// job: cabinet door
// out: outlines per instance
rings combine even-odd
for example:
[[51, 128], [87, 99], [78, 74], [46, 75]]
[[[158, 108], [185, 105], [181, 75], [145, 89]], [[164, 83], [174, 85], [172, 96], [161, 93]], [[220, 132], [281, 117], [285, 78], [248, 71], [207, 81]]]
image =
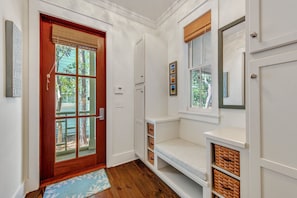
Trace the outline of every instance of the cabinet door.
[[249, 0], [249, 10], [247, 14], [250, 26], [249, 27], [249, 34], [250, 52], [256, 52], [288, 44], [297, 41], [297, 14], [296, 10], [297, 6], [297, 0], [281, 0], [283, 1], [275, 0]]
[[134, 99], [134, 104], [135, 102], [134, 109], [134, 144], [135, 154], [142, 160], [144, 160], [145, 156], [145, 126], [144, 119], [145, 121], [144, 114], [144, 86], [140, 86], [135, 88]]
[[135, 84], [144, 83], [145, 77], [144, 79], [145, 71], [145, 52], [144, 39], [142, 39], [137, 42], [135, 47], [134, 62], [134, 82]]
[[268, 198], [291, 197], [296, 197], [297, 177], [297, 124], [296, 120], [297, 110], [297, 88], [296, 90], [297, 80], [296, 76], [297, 72], [297, 51], [278, 55], [272, 57], [268, 57], [251, 62], [249, 69], [250, 73], [249, 84], [250, 102], [249, 114], [250, 150], [250, 165], [251, 169], [250, 182], [250, 197], [257, 198]]

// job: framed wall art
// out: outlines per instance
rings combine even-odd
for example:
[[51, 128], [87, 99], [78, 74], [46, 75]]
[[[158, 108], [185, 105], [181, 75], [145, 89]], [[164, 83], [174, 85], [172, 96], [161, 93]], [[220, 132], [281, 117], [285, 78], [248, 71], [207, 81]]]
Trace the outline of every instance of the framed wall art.
[[20, 30], [12, 21], [6, 20], [5, 23], [5, 30], [6, 64], [6, 97], [21, 97], [22, 91], [22, 34]]
[[170, 96], [176, 96], [177, 94], [177, 61], [175, 61], [169, 64], [169, 92]]

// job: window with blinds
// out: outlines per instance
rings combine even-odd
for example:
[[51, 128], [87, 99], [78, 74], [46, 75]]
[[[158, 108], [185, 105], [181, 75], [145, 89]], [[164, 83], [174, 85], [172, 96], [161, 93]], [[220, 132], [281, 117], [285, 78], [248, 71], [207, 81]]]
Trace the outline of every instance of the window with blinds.
[[211, 11], [208, 11], [200, 17], [184, 27], [184, 42], [186, 42], [188, 46], [188, 73], [189, 77], [190, 97], [190, 102], [189, 107], [191, 108], [208, 109], [212, 107], [212, 73], [211, 60], [212, 56], [211, 49]]

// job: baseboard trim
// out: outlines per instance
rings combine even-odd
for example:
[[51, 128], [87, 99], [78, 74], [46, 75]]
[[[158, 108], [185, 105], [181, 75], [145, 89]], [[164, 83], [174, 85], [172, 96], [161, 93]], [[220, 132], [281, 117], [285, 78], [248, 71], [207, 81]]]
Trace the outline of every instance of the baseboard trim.
[[130, 150], [132, 151], [129, 151], [121, 153], [113, 154], [111, 157], [110, 163], [106, 165], [108, 166], [106, 167], [112, 167], [120, 165], [134, 160], [138, 158], [137, 157], [135, 154], [134, 150]]
[[25, 185], [23, 182], [18, 188], [16, 192], [14, 193], [13, 197], [16, 198], [24, 198], [26, 194], [25, 193]]

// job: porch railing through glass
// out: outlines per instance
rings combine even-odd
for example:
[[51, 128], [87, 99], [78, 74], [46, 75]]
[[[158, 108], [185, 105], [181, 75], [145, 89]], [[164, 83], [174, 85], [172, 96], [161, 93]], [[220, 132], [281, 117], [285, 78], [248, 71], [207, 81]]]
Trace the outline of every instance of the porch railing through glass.
[[[57, 116], [62, 117], [56, 119], [56, 131], [55, 135], [56, 143], [56, 162], [72, 159], [76, 158], [76, 145], [78, 141], [79, 147], [78, 157], [82, 157], [87, 155], [96, 154], [96, 146], [95, 142], [96, 136], [95, 131], [95, 119], [92, 117], [86, 117], [78, 118], [78, 126], [76, 123], [77, 122], [76, 118], [65, 118], [76, 113], [72, 111], [67, 112], [56, 112]], [[76, 133], [79, 132], [79, 141], [76, 140]], [[81, 113], [90, 113], [86, 111]], [[87, 136], [83, 138], [83, 134]], [[77, 126], [79, 127], [77, 131]]]

